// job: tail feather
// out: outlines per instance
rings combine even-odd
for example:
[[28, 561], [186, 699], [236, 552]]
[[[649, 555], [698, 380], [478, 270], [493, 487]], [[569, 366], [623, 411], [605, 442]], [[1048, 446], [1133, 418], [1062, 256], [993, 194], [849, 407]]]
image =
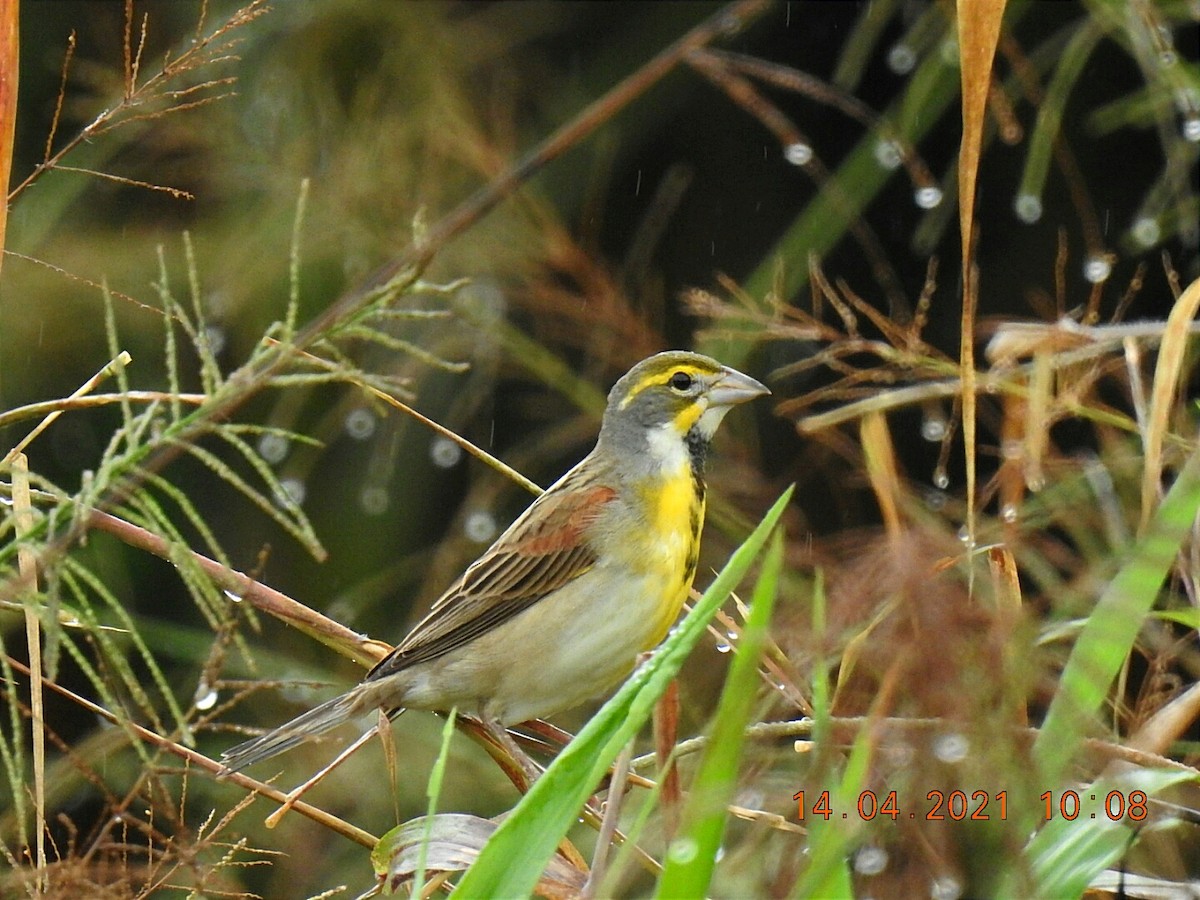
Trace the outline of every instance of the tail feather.
[[363, 712], [356, 693], [352, 691], [321, 704], [268, 733], [233, 747], [222, 753], [223, 770], [217, 776], [222, 777], [282, 753], [314, 737], [329, 731], [351, 718]]

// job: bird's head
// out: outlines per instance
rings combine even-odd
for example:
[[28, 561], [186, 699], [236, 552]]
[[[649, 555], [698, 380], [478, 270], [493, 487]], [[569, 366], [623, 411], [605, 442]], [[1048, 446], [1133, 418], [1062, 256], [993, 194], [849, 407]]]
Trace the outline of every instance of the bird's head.
[[752, 378], [703, 355], [681, 351], [668, 351], [651, 356], [636, 365], [614, 385], [610, 393], [601, 431], [601, 441], [622, 443], [627, 453], [648, 453], [661, 465], [667, 464], [682, 447], [702, 462], [703, 454], [725, 414], [734, 406], [770, 392], [763, 384]]

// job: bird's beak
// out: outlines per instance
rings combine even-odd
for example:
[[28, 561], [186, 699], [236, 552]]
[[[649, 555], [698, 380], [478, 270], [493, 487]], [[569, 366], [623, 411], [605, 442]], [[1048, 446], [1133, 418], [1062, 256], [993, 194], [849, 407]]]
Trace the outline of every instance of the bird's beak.
[[757, 380], [729, 367], [722, 367], [722, 372], [707, 393], [709, 407], [730, 407], [772, 392]]

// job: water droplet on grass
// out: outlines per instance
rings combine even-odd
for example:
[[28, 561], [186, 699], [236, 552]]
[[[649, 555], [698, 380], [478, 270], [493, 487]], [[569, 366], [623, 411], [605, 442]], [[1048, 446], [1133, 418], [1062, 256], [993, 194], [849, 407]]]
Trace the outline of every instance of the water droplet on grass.
[[258, 451], [261, 457], [267, 462], [273, 464], [281, 462], [287, 455], [289, 448], [289, 442], [282, 435], [274, 433], [267, 433], [260, 437], [258, 443]]
[[918, 207], [925, 210], [936, 208], [941, 204], [943, 197], [943, 192], [939, 187], [933, 186], [927, 186], [919, 188], [915, 193], [914, 198], [915, 202]]
[[934, 755], [941, 761], [949, 763], [958, 763], [965, 759], [971, 747], [966, 737], [960, 733], [952, 732], [940, 736], [935, 739], [932, 746]]
[[348, 435], [355, 440], [365, 440], [371, 437], [376, 431], [378, 420], [372, 411], [363, 407], [359, 407], [350, 411], [347, 415], [344, 423], [344, 427]]
[[463, 450], [459, 445], [445, 437], [439, 436], [433, 439], [430, 445], [430, 455], [433, 462], [437, 467], [445, 469], [451, 468], [459, 462], [463, 455]]
[[1112, 271], [1112, 264], [1110, 259], [1102, 255], [1093, 255], [1085, 261], [1083, 272], [1085, 278], [1089, 283], [1096, 284], [1102, 283], [1108, 279]]
[[197, 710], [202, 711], [206, 711], [212, 709], [216, 704], [218, 697], [218, 692], [214, 689], [202, 681], [198, 686], [194, 700], [194, 704]]
[[811, 146], [805, 143], [796, 142], [788, 145], [784, 148], [783, 153], [785, 160], [792, 165], [803, 166], [809, 163], [813, 157], [813, 150]]
[[478, 543], [484, 543], [490, 541], [498, 531], [494, 516], [488, 511], [476, 511], [468, 515], [464, 524], [464, 532], [469, 540]]
[[887, 170], [894, 170], [902, 163], [902, 154], [900, 148], [894, 141], [885, 140], [877, 143], [874, 149], [874, 155], [878, 163]]
[[1151, 217], [1141, 217], [1135, 221], [1131, 229], [1131, 233], [1134, 240], [1140, 247], [1151, 247], [1159, 241], [1161, 234], [1161, 230], [1157, 220]]
[[895, 74], [904, 75], [912, 71], [917, 61], [916, 55], [912, 48], [906, 44], [901, 43], [893, 46], [888, 52], [886, 60], [888, 66]]
[[883, 848], [872, 845], [868, 845], [859, 849], [854, 855], [853, 867], [856, 873], [865, 876], [877, 875], [886, 869], [888, 862], [888, 854]]
[[1040, 220], [1043, 213], [1043, 207], [1040, 198], [1031, 194], [1019, 194], [1014, 203], [1014, 210], [1018, 219], [1025, 224], [1032, 224]]
[[698, 845], [696, 841], [690, 838], [680, 838], [672, 842], [668, 854], [671, 860], [676, 863], [684, 864], [692, 862], [698, 856]]

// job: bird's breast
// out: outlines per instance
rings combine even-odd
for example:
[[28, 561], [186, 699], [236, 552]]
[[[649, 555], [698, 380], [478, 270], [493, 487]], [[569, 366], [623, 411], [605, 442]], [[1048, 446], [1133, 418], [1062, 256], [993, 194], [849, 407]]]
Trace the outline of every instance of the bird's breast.
[[704, 515], [704, 485], [694, 476], [690, 466], [681, 466], [676, 471], [642, 492], [643, 526], [646, 540], [630, 542], [628, 548], [630, 567], [644, 575], [658, 597], [649, 647], [656, 645], [673, 624], [692, 584], [698, 561], [698, 550]]

